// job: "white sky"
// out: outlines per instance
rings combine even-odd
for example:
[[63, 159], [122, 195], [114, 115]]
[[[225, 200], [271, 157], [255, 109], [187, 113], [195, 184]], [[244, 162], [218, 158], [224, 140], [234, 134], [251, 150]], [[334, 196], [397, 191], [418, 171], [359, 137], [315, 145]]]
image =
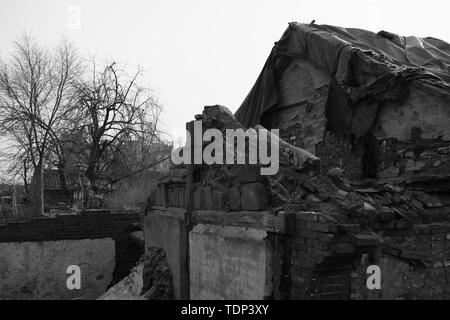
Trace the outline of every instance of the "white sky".
[[369, 1], [356, 0], [327, 1], [323, 0], [309, 1], [294, 0], [290, 1], [236, 0], [219, 1], [207, 0], [125, 0], [121, 1], [93, 0], [0, 0], [0, 54], [3, 58], [11, 51], [12, 41], [23, 31], [27, 31], [39, 41], [53, 47], [62, 36], [71, 40], [84, 56], [95, 55], [100, 59], [120, 61], [131, 68], [139, 64], [144, 67], [148, 75], [148, 85], [155, 90], [165, 109], [163, 117], [166, 130], [176, 137], [183, 136], [185, 123], [201, 112], [204, 105], [223, 104], [235, 112], [255, 81], [273, 45], [280, 37], [290, 21], [309, 22], [315, 19], [316, 23], [361, 28], [377, 32], [382, 29], [403, 35], [432, 36], [450, 42], [449, 0], [406, 1], [383, 0]]

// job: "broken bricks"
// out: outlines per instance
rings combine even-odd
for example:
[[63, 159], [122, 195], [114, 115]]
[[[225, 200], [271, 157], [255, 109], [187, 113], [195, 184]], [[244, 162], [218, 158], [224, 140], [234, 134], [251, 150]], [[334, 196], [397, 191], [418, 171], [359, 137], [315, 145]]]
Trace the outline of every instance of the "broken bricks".
[[427, 208], [435, 208], [442, 207], [442, 203], [440, 202], [439, 198], [432, 196], [423, 192], [416, 192], [414, 195], [415, 198], [419, 201]]

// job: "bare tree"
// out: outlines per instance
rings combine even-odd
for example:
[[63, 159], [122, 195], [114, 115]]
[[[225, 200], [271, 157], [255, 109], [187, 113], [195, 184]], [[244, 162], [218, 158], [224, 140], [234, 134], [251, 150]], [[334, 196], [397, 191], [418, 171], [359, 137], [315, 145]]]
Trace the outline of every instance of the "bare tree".
[[16, 165], [14, 169], [23, 169], [25, 179], [27, 179], [29, 167], [33, 168], [35, 181], [34, 200], [38, 214], [43, 214], [44, 209], [43, 194], [43, 167], [51, 156], [58, 138], [60, 129], [73, 111], [75, 106], [75, 84], [78, 80], [81, 69], [81, 64], [72, 46], [66, 41], [62, 41], [55, 51], [49, 51], [39, 46], [35, 41], [24, 35], [19, 41], [15, 42], [15, 50], [10, 59], [0, 64], [0, 129], [2, 134], [8, 136], [11, 140], [11, 145], [16, 151], [14, 157]]
[[[151, 160], [145, 158], [148, 153], [143, 150], [144, 146], [155, 145], [161, 142], [158, 124], [161, 108], [149, 89], [139, 84], [143, 71], [139, 70], [131, 77], [127, 77], [126, 73], [114, 63], [107, 66], [101, 71], [97, 72], [94, 62], [92, 76], [81, 83], [78, 91], [79, 95], [78, 102], [80, 112], [78, 116], [79, 127], [86, 138], [87, 149], [85, 174], [89, 179], [94, 190], [112, 181], [117, 180], [117, 174], [123, 174], [124, 167], [117, 167], [118, 158], [124, 159], [132, 153], [136, 154], [136, 147], [142, 148], [140, 163], [133, 163], [140, 168]], [[136, 168], [130, 166], [130, 171]]]

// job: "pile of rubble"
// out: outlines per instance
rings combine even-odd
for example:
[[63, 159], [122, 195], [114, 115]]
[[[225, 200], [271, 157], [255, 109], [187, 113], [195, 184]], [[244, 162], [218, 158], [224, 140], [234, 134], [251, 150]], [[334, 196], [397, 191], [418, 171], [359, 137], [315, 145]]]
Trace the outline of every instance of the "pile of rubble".
[[[221, 209], [227, 211], [243, 210], [256, 211], [271, 207], [274, 212], [283, 211], [291, 212], [316, 211], [329, 216], [339, 222], [358, 223], [362, 226], [374, 229], [398, 228], [412, 224], [442, 221], [448, 221], [450, 216], [450, 208], [444, 205], [439, 198], [412, 186], [412, 181], [417, 181], [419, 177], [400, 180], [396, 179], [365, 179], [357, 180], [348, 178], [343, 168], [333, 168], [321, 174], [320, 159], [306, 151], [279, 139], [280, 151], [280, 168], [277, 174], [270, 176], [260, 176], [260, 165], [218, 165], [204, 166], [199, 170], [196, 187], [194, 191], [194, 209]], [[221, 106], [205, 107], [202, 119], [204, 126], [225, 130], [230, 122], [232, 128], [242, 128], [227, 109]], [[262, 126], [257, 126], [255, 130], [262, 130]]]
[[171, 277], [171, 273], [166, 260], [166, 255], [163, 249], [157, 248], [148, 248], [146, 253], [140, 260], [127, 277], [112, 287], [103, 295], [98, 300], [165, 300], [172, 299], [173, 295]]
[[[394, 282], [384, 284], [383, 296], [426, 298], [441, 298], [450, 297], [446, 275], [450, 268], [450, 208], [443, 193], [427, 192], [431, 184], [420, 174], [403, 177], [384, 177], [377, 179], [355, 179], [348, 176], [343, 168], [323, 168], [320, 158], [273, 135], [269, 139], [279, 139], [279, 169], [276, 174], [264, 176], [260, 174], [261, 164], [195, 164], [192, 169], [192, 190], [193, 210], [225, 215], [234, 212], [250, 218], [254, 214], [263, 213], [283, 220], [283, 235], [289, 235], [289, 240], [282, 251], [289, 262], [284, 262], [289, 291], [280, 294], [285, 298], [306, 299], [312, 298], [349, 298], [348, 292], [352, 298], [367, 298], [365, 283], [365, 268], [370, 264], [384, 265], [386, 278], [393, 277], [397, 280], [396, 272], [404, 273], [403, 279], [415, 279], [413, 284]], [[188, 167], [179, 164], [161, 178], [159, 187], [151, 198], [150, 206], [185, 207], [186, 182], [188, 178]], [[215, 128], [223, 132], [228, 128], [244, 128], [224, 106], [208, 106], [196, 119], [201, 119], [204, 129]], [[265, 129], [258, 125], [254, 129], [260, 135]], [[414, 286], [423, 286], [424, 290], [419, 292]]]
[[373, 229], [399, 228], [408, 225], [441, 221], [448, 221], [450, 217], [450, 208], [443, 205], [438, 197], [419, 191], [411, 190], [404, 186], [387, 181], [368, 179], [352, 181], [345, 177], [345, 172], [339, 168], [335, 168], [328, 171], [327, 175], [318, 174], [311, 177], [299, 174], [295, 175], [281, 175], [281, 181], [277, 180], [277, 184], [282, 185], [285, 193], [280, 193], [279, 189], [274, 191], [275, 201], [280, 206], [275, 210], [284, 210], [297, 212], [302, 211], [316, 211], [334, 218], [340, 222], [354, 222]]

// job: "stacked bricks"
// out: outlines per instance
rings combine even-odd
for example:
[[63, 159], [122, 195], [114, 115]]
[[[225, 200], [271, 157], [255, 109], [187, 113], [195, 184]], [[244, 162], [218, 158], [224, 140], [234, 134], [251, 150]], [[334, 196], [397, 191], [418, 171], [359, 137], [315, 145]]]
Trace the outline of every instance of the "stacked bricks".
[[76, 239], [116, 238], [116, 236], [129, 230], [133, 224], [139, 223], [139, 216], [136, 214], [116, 214], [98, 213], [92, 212], [92, 213], [69, 215], [59, 215], [48, 217], [36, 217], [30, 220], [19, 221], [15, 221], [3, 224], [0, 224], [0, 242], [50, 241]]
[[358, 224], [345, 224], [339, 223], [328, 215], [315, 212], [301, 212], [295, 214], [296, 220], [296, 229], [291, 238], [291, 299], [349, 299], [351, 292], [351, 281], [350, 274], [355, 262], [364, 254], [375, 252], [379, 244], [379, 239], [375, 234], [362, 231]]
[[[242, 211], [260, 211], [269, 208], [271, 196], [264, 177], [260, 175], [260, 167], [255, 165], [241, 165], [227, 166], [199, 166], [196, 168], [199, 178], [194, 183], [193, 197], [194, 205], [194, 209], [199, 210]], [[181, 183], [163, 182], [153, 192], [150, 197], [151, 204], [154, 206], [178, 207], [183, 208], [185, 205], [185, 185]], [[228, 170], [229, 174], [234, 177], [232, 181], [223, 182], [221, 177], [217, 178], [217, 172]]]
[[[318, 213], [314, 212], [304, 212], [300, 213], [296, 213], [296, 229], [291, 241], [291, 299], [306, 299], [319, 298], [325, 294], [329, 288], [329, 292], [336, 290], [335, 288], [322, 286], [325, 282], [320, 282], [321, 288], [318, 288], [316, 265], [324, 262], [325, 258], [331, 254], [331, 250], [336, 241], [335, 234], [337, 230], [337, 226], [332, 222], [328, 221]], [[326, 277], [318, 277], [325, 281]]]
[[408, 177], [416, 174], [441, 175], [450, 173], [450, 146], [448, 142], [437, 139], [418, 139], [413, 141], [401, 142], [394, 139], [387, 139], [380, 142], [378, 148], [378, 159], [379, 163], [378, 174], [379, 178], [394, 178], [403, 176]]

